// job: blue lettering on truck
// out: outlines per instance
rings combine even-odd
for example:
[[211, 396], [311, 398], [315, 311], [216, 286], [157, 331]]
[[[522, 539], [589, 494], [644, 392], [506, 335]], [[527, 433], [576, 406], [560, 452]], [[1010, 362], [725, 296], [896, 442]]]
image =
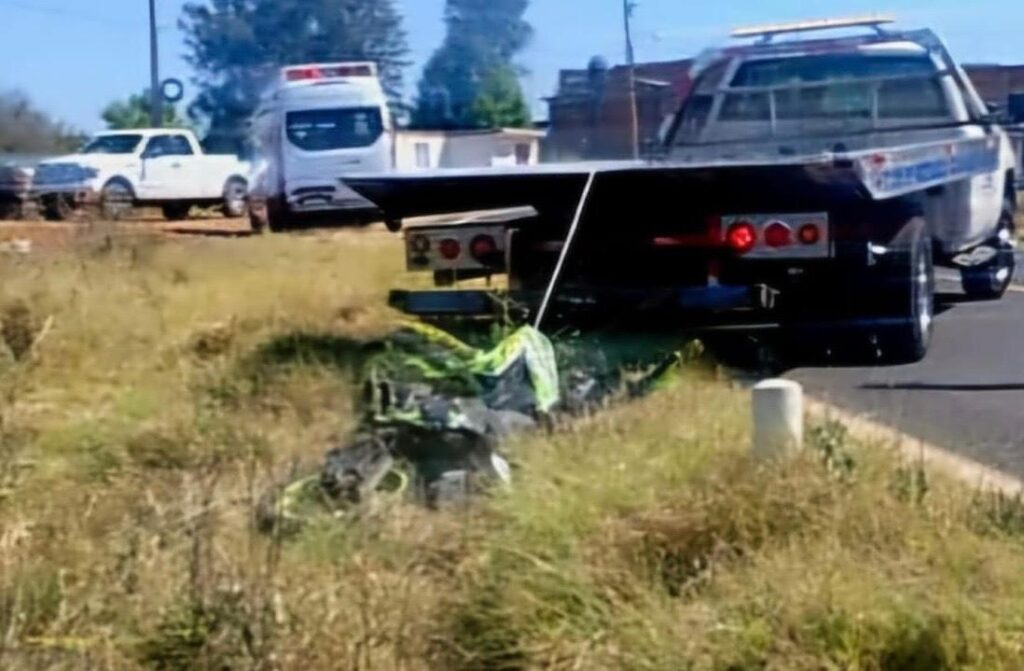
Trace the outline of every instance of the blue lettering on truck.
[[964, 177], [996, 170], [998, 166], [998, 149], [985, 146], [963, 151], [944, 157], [929, 158], [919, 162], [896, 166], [881, 171], [878, 182], [880, 188], [885, 191], [895, 191], [947, 180], [957, 177]]

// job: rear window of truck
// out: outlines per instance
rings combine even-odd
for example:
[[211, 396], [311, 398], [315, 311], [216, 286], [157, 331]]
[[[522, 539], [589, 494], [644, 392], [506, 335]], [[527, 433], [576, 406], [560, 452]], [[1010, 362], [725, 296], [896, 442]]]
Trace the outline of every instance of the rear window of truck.
[[286, 132], [289, 142], [305, 151], [326, 151], [367, 147], [375, 143], [383, 133], [383, 122], [381, 109], [368, 107], [288, 112], [286, 119]]
[[775, 115], [778, 120], [831, 119], [870, 119], [874, 116], [875, 88], [878, 89], [878, 119], [913, 119], [947, 117], [949, 111], [935, 66], [927, 56], [870, 56], [858, 54], [828, 54], [797, 58], [768, 59], [748, 62], [740, 66], [731, 83], [731, 88], [774, 87], [774, 92], [739, 92], [726, 95], [720, 115], [721, 121], [769, 121], [771, 117], [771, 95], [775, 96]]

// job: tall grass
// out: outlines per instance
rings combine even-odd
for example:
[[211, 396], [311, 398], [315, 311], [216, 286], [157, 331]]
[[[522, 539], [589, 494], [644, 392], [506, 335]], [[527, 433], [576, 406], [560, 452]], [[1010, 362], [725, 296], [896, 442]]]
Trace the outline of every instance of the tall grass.
[[789, 464], [765, 465], [748, 460], [747, 394], [694, 368], [651, 397], [509, 445], [516, 484], [471, 508], [432, 513], [401, 502], [315, 525], [288, 541], [258, 534], [252, 520], [259, 498], [274, 485], [310, 468], [354, 426], [352, 376], [361, 343], [386, 329], [393, 317], [383, 306], [386, 287], [402, 279], [396, 240], [374, 230], [324, 240], [310, 237], [160, 242], [147, 238], [100, 238], [0, 265], [0, 545], [0, 668], [35, 669], [888, 669], [1019, 668], [1024, 640], [1023, 506], [934, 479], [914, 464], [899, 464], [883, 446], [858, 444], [834, 424], [815, 429], [807, 455]]

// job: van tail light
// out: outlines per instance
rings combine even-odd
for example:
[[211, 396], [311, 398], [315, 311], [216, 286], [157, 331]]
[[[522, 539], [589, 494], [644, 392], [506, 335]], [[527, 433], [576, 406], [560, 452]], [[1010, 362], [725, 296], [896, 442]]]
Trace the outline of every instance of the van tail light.
[[740, 254], [744, 254], [751, 251], [757, 243], [757, 230], [751, 222], [743, 221], [734, 223], [730, 226], [726, 234], [726, 241], [729, 247], [734, 251]]
[[318, 67], [309, 66], [307, 67], [301, 67], [286, 69], [285, 74], [286, 80], [290, 82], [312, 80], [316, 80], [324, 78], [324, 72]]
[[798, 233], [798, 237], [801, 243], [805, 245], [815, 245], [820, 242], [822, 235], [820, 227], [816, 224], [808, 224], [801, 227]]
[[377, 77], [376, 66], [372, 63], [357, 63], [328, 64], [320, 65], [306, 65], [283, 68], [284, 79], [289, 82], [310, 81], [352, 77]]
[[444, 260], [453, 261], [458, 259], [462, 252], [461, 245], [458, 240], [449, 238], [441, 241], [438, 246], [438, 251]]
[[497, 244], [494, 238], [490, 235], [479, 235], [474, 237], [470, 244], [470, 253], [474, 259], [483, 263], [492, 261], [498, 250]]
[[773, 248], [778, 248], [788, 246], [793, 244], [793, 233], [791, 228], [783, 222], [779, 221], [775, 221], [768, 224], [764, 230], [764, 241], [767, 246]]

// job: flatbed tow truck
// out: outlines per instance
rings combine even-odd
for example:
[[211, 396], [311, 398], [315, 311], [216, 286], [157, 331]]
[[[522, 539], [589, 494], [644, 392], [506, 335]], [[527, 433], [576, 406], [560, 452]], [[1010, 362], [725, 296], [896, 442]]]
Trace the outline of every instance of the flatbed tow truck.
[[[964, 291], [970, 299], [997, 299], [1007, 290], [1014, 270], [1015, 159], [1006, 134], [985, 106], [966, 75], [931, 30], [898, 31], [888, 28], [889, 19], [871, 18], [767, 26], [736, 31], [733, 36], [755, 41], [703, 53], [693, 68], [694, 88], [671, 123], [660, 159], [644, 161], [544, 165], [528, 168], [348, 176], [345, 184], [377, 204], [392, 223], [416, 216], [488, 210], [488, 218], [468, 217], [447, 224], [409, 227], [405, 233], [409, 270], [434, 272], [438, 290], [392, 293], [393, 306], [423, 317], [496, 315], [514, 306], [538, 328], [612, 321], [669, 329], [729, 328], [752, 331], [773, 327], [812, 336], [806, 342], [825, 350], [840, 342], [858, 342], [876, 363], [910, 362], [924, 358], [931, 340], [935, 310], [935, 264], [959, 270]], [[501, 289], [457, 289], [463, 279], [507, 277]], [[866, 33], [806, 40], [803, 32], [841, 30]]]

